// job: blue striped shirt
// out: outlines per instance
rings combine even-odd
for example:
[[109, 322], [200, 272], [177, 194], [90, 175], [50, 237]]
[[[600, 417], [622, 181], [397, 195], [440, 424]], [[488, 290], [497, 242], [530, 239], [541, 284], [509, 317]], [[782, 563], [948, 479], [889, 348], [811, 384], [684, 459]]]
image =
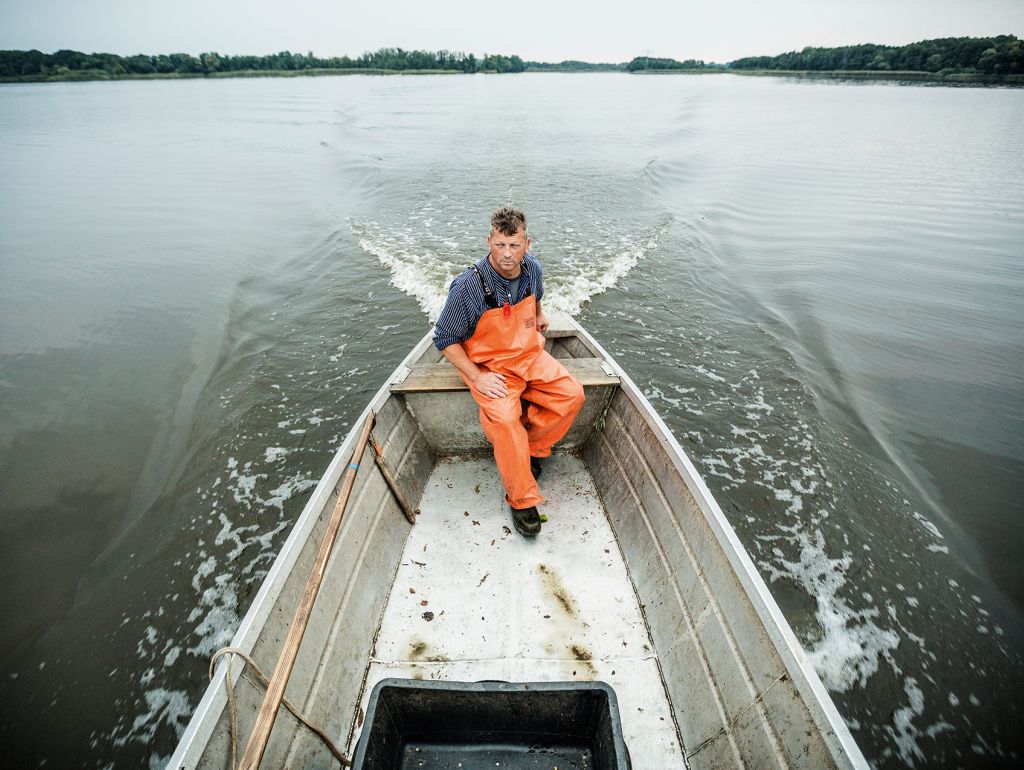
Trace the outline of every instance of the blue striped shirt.
[[[452, 344], [464, 342], [472, 336], [481, 317], [488, 308], [483, 290], [476, 273], [469, 268], [453, 280], [445, 306], [436, 322], [433, 340], [436, 348], [442, 350]], [[543, 295], [543, 273], [540, 263], [530, 254], [526, 254], [523, 260], [519, 283], [518, 296], [509, 304], [518, 304], [530, 292], [539, 303]], [[509, 280], [497, 274], [486, 256], [475, 263], [500, 304], [510, 300]]]

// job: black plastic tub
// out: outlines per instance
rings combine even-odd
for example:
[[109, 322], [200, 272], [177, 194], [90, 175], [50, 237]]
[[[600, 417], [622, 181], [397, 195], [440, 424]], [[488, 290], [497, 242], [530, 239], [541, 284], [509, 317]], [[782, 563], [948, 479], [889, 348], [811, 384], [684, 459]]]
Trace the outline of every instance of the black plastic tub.
[[614, 690], [603, 682], [557, 682], [533, 683], [481, 682], [474, 683], [386, 679], [375, 685], [369, 700], [365, 724], [354, 754], [353, 767], [361, 770], [532, 770], [540, 768], [566, 770], [628, 770], [630, 766]]

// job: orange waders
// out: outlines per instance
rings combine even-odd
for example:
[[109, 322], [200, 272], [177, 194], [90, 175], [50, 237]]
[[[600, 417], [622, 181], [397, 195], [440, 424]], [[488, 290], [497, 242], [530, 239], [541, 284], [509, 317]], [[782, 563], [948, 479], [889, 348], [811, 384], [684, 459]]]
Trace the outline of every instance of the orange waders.
[[[553, 445], [567, 432], [584, 401], [583, 387], [559, 362], [544, 350], [544, 337], [536, 328], [536, 301], [531, 295], [515, 305], [491, 308], [482, 315], [472, 336], [462, 343], [470, 360], [490, 371], [504, 375], [508, 393], [504, 398], [493, 398], [478, 391], [463, 377], [480, 409], [480, 419], [484, 434], [493, 446], [496, 463], [505, 487], [507, 500], [512, 508], [523, 509], [544, 502], [531, 471], [529, 457], [549, 457]], [[524, 421], [521, 399], [528, 402]]]

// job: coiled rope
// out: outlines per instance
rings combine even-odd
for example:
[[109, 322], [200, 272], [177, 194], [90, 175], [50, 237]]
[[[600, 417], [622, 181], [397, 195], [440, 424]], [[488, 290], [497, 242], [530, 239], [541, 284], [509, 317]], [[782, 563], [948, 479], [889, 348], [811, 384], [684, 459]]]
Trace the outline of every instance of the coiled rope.
[[[209, 669], [209, 679], [213, 681], [216, 662], [222, 656], [226, 656], [226, 677], [225, 681], [230, 714], [231, 770], [235, 770], [237, 766], [237, 709], [232, 681], [232, 655], [238, 655], [248, 664], [259, 683], [265, 687], [269, 686], [269, 680], [250, 656], [240, 648], [226, 647], [217, 651], [211, 658]], [[334, 743], [321, 728], [315, 725], [284, 696], [280, 702], [295, 716], [297, 720], [317, 736], [343, 767], [351, 767], [351, 761]], [[249, 669], [243, 669], [242, 674], [246, 674]]]

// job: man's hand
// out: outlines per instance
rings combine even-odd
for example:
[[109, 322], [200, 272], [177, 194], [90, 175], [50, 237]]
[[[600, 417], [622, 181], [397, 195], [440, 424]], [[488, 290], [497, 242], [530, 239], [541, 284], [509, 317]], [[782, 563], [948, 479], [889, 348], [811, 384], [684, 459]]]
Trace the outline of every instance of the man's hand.
[[546, 316], [541, 312], [537, 312], [535, 321], [537, 330], [542, 333], [546, 332], [549, 326], [549, 322]]
[[466, 380], [472, 383], [475, 388], [482, 393], [494, 399], [502, 398], [508, 395], [508, 388], [505, 382], [504, 375], [482, 369], [470, 360], [461, 343], [453, 343], [442, 350], [443, 355], [461, 372]]
[[499, 373], [487, 371], [479, 375], [473, 384], [478, 391], [495, 399], [504, 397], [508, 395], [508, 389], [503, 375]]

